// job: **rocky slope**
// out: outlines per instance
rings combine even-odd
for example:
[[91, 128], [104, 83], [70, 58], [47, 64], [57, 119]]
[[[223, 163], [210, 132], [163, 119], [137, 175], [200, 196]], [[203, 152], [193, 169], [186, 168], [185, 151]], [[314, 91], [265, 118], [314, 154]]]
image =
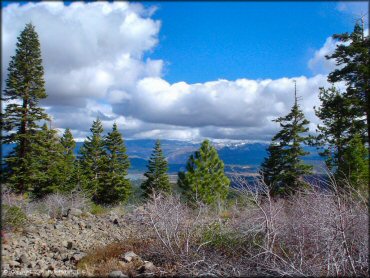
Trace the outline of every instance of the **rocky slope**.
[[[126, 225], [120, 222], [121, 217], [114, 212], [104, 215], [96, 216], [89, 213], [83, 213], [77, 209], [72, 209], [68, 215], [58, 219], [50, 218], [46, 215], [35, 214], [29, 216], [27, 225], [19, 231], [6, 233], [3, 237], [2, 246], [2, 275], [11, 276], [15, 275], [28, 276], [40, 275], [45, 276], [69, 276], [85, 275], [79, 270], [77, 270], [77, 262], [81, 260], [92, 248], [99, 246], [104, 246], [112, 242], [123, 239], [127, 230]], [[123, 277], [125, 275], [118, 273], [112, 273], [112, 276]], [[148, 265], [148, 262], [143, 262]]]

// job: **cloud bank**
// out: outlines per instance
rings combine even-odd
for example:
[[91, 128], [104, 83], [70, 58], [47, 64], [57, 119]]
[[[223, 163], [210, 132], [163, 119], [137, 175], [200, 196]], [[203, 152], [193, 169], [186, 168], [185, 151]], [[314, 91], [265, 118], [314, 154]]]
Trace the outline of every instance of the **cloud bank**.
[[[334, 66], [325, 60], [324, 56], [334, 50], [335, 42], [328, 38], [324, 45], [308, 62], [308, 66], [315, 75], [311, 77], [299, 76], [292, 78], [253, 80], [245, 78], [234, 80], [216, 80], [203, 83], [189, 84], [185, 81], [171, 84], [163, 77], [164, 61], [144, 58], [144, 54], [153, 51], [158, 44], [161, 22], [151, 18], [155, 8], [146, 8], [141, 5], [124, 2], [98, 2], [88, 3], [76, 2], [67, 6], [60, 2], [41, 2], [22, 5], [12, 3], [3, 9], [2, 41], [3, 50], [2, 57], [3, 69], [7, 68], [10, 56], [14, 55], [16, 39], [26, 23], [31, 21], [36, 27], [41, 43], [48, 97], [42, 104], [53, 118], [53, 126], [60, 129], [71, 128], [75, 137], [81, 139], [85, 138], [93, 120], [100, 117], [107, 132], [115, 121], [126, 138], [154, 138], [188, 140], [199, 140], [203, 138], [260, 141], [269, 141], [279, 127], [271, 120], [288, 113], [293, 103], [294, 89], [293, 79], [297, 81], [298, 94], [302, 98], [301, 105], [307, 117], [311, 122], [311, 131], [315, 131], [315, 125], [318, 121], [314, 114], [313, 106], [318, 105], [318, 87], [327, 86], [326, 73]], [[2, 78], [6, 79], [6, 70], [2, 71]]]

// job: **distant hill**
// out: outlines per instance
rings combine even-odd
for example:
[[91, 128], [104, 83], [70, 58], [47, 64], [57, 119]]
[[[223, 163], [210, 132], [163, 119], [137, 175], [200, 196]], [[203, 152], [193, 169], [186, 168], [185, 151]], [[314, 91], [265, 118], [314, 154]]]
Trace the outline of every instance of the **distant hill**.
[[[266, 149], [269, 145], [261, 143], [227, 144], [220, 144], [214, 143], [215, 146], [221, 158], [225, 162], [227, 172], [235, 170], [251, 173], [255, 172], [267, 154]], [[185, 165], [189, 155], [198, 149], [201, 143], [194, 143], [186, 141], [168, 140], [161, 140], [162, 149], [169, 162], [169, 172], [174, 173], [185, 169]], [[151, 139], [144, 139], [140, 140], [126, 140], [125, 142], [128, 154], [130, 158], [131, 166], [129, 171], [132, 173], [140, 173], [145, 171], [148, 159], [152, 151], [155, 141]], [[305, 149], [311, 153], [303, 159], [310, 164], [315, 165], [316, 169], [319, 169], [323, 162], [323, 160], [318, 154], [315, 148], [306, 146]], [[6, 144], [3, 147], [3, 155], [5, 156], [13, 149], [14, 145]], [[75, 150], [76, 155], [78, 155], [79, 150], [83, 144], [82, 142], [77, 142]]]

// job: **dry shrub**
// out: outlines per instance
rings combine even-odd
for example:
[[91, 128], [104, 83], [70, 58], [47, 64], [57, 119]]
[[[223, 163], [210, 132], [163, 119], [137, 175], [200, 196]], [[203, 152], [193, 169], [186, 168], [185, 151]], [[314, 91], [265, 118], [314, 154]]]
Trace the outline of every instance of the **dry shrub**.
[[129, 239], [121, 242], [114, 242], [106, 246], [99, 246], [92, 249], [87, 254], [82, 260], [78, 262], [77, 267], [84, 275], [96, 276], [97, 277], [107, 276], [113, 271], [117, 270], [121, 271], [130, 277], [134, 277], [138, 274], [137, 270], [140, 265], [135, 263], [129, 264], [122, 263], [119, 257], [126, 252], [131, 251], [139, 255], [145, 260], [149, 260], [151, 259], [145, 256], [149, 247], [147, 246], [151, 245], [150, 240]]
[[52, 218], [59, 218], [63, 216], [63, 215], [67, 215], [69, 209], [73, 208], [82, 210], [83, 211], [88, 211], [91, 205], [90, 200], [84, 192], [76, 191], [67, 194], [57, 193], [48, 194], [42, 199], [38, 201], [33, 202], [34, 211], [36, 211], [48, 214]]
[[246, 213], [245, 224], [243, 231], [257, 235], [262, 235], [262, 239], [258, 245], [262, 250], [250, 258], [250, 263], [254, 263], [260, 267], [264, 274], [296, 276], [298, 275], [307, 276], [368, 276], [368, 205], [352, 187], [340, 188], [332, 176], [326, 190], [315, 188], [303, 190], [288, 198], [272, 198], [268, 187], [260, 179], [257, 191], [241, 190], [241, 194], [250, 199], [256, 204], [255, 208]]

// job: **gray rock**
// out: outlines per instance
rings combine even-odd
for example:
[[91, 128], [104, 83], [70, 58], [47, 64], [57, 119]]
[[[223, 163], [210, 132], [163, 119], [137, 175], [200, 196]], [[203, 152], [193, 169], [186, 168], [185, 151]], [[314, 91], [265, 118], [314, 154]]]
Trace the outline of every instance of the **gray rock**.
[[20, 265], [21, 264], [17, 261], [9, 261], [9, 266], [12, 267], [19, 267]]
[[134, 251], [129, 251], [119, 257], [121, 258], [128, 262], [132, 261], [134, 258], [138, 258], [140, 257], [133, 252]]
[[81, 260], [81, 259], [87, 255], [86, 253], [82, 252], [77, 252], [73, 254], [71, 258], [71, 261], [73, 261], [77, 262]]
[[55, 224], [54, 227], [54, 229], [58, 229], [59, 230], [63, 229], [63, 225], [59, 224]]
[[68, 249], [72, 249], [73, 243], [70, 241], [63, 241], [62, 243], [64, 247], [66, 247]]
[[109, 275], [108, 277], [128, 277], [128, 276], [124, 274], [120, 271], [112, 271]]
[[69, 210], [69, 215], [72, 216], [79, 216], [83, 213], [82, 212], [80, 209], [72, 208]]
[[18, 262], [22, 264], [27, 264], [29, 261], [26, 255], [24, 254], [23, 254], [19, 257]]
[[145, 261], [144, 267], [146, 272], [154, 272], [156, 269], [155, 265], [151, 262], [147, 261]]

